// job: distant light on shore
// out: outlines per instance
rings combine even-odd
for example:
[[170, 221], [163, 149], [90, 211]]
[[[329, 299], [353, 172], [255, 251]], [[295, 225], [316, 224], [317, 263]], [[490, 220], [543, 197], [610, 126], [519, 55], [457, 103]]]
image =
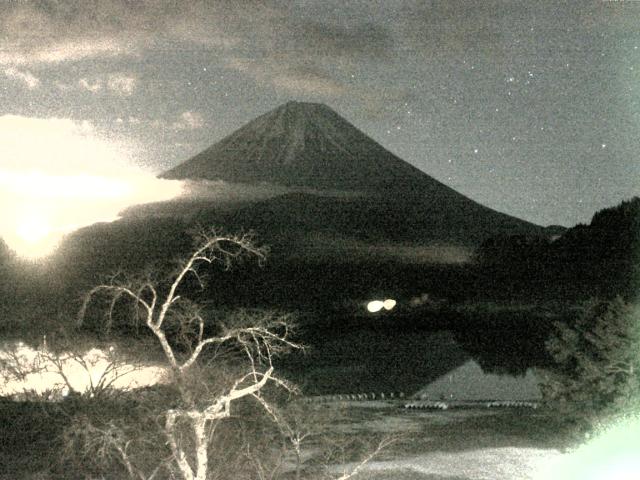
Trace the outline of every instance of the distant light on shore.
[[389, 311], [393, 309], [396, 305], [396, 300], [390, 299], [385, 299], [384, 301], [380, 300], [375, 300], [368, 302], [366, 309], [371, 313], [375, 313], [380, 311], [384, 309], [384, 310]]
[[372, 313], [374, 313], [378, 312], [383, 309], [384, 305], [384, 302], [379, 300], [374, 300], [376, 301], [370, 301], [367, 305], [367, 310]]
[[393, 309], [396, 305], [396, 301], [392, 299], [387, 299], [383, 302], [383, 306], [385, 310], [389, 311]]

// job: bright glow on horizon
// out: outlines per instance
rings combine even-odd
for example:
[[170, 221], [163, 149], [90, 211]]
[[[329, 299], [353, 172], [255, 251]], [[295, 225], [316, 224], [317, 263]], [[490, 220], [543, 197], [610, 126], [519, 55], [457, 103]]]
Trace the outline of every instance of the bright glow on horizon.
[[50, 175], [40, 172], [9, 172], [0, 170], [0, 214], [4, 220], [0, 227], [0, 235], [5, 241], [19, 256], [34, 259], [46, 256], [54, 250], [65, 235], [77, 229], [94, 223], [114, 221], [119, 218], [119, 212], [131, 205], [155, 201], [167, 200], [179, 195], [182, 191], [182, 182], [159, 180], [149, 174], [132, 175], [127, 178], [110, 178], [83, 174], [62, 176]]
[[101, 138], [87, 121], [79, 123], [66, 119], [38, 119], [6, 115], [0, 118], [0, 214], [3, 221], [0, 225], [0, 236], [19, 256], [33, 259], [45, 257], [55, 249], [65, 234], [93, 223], [115, 221], [123, 209], [132, 205], [170, 199], [182, 193], [182, 182], [156, 179], [153, 175], [131, 166], [130, 154], [124, 146]]
[[636, 480], [640, 471], [640, 416], [627, 418], [612, 426], [575, 451], [561, 456], [546, 466], [536, 478], [547, 480]]

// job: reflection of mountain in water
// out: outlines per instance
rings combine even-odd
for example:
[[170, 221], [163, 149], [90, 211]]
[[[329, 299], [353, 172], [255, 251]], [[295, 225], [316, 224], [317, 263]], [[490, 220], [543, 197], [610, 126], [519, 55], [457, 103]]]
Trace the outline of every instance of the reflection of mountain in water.
[[[544, 364], [544, 335], [502, 334], [503, 339], [496, 348], [501, 329], [492, 330], [479, 322], [473, 329], [459, 325], [465, 332], [446, 330], [434, 325], [429, 326], [429, 320], [420, 323], [404, 323], [400, 317], [389, 316], [386, 321], [379, 317], [368, 317], [357, 320], [337, 319], [325, 324], [321, 322], [303, 333], [302, 341], [310, 347], [305, 355], [297, 355], [284, 361], [283, 367], [297, 381], [303, 382], [303, 391], [308, 394], [327, 394], [401, 391], [408, 395], [418, 392], [428, 393], [430, 399], [439, 400], [441, 395], [452, 396], [457, 400], [536, 400], [540, 395], [530, 369]], [[488, 340], [482, 350], [469, 341], [469, 337]]]
[[435, 400], [467, 400], [471, 401], [488, 400], [507, 400], [518, 401], [537, 400], [541, 398], [541, 394], [536, 377], [531, 369], [527, 370], [526, 374], [522, 376], [515, 376], [508, 374], [496, 374], [484, 372], [478, 363], [473, 360], [469, 360], [457, 368], [448, 372], [431, 383], [416, 394], [420, 399]]
[[297, 381], [303, 382], [302, 387], [305, 394], [313, 394], [379, 392], [398, 392], [413, 393], [429, 382], [464, 363], [468, 358], [468, 354], [461, 349], [449, 332], [413, 332], [409, 334], [398, 333], [394, 334], [372, 329], [360, 328], [332, 332], [314, 332], [315, 341], [309, 342], [309, 348], [305, 355], [297, 355], [282, 366]]

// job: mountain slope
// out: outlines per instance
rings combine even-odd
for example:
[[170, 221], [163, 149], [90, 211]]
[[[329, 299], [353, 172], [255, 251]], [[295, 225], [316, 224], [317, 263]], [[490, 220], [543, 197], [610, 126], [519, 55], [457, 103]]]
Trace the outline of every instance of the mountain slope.
[[[322, 104], [289, 102], [257, 118], [206, 150], [163, 174], [163, 178], [220, 180], [250, 184], [277, 184], [301, 191], [304, 195], [290, 195], [260, 202], [239, 214], [251, 227], [261, 227], [264, 208], [282, 228], [295, 228], [303, 216], [311, 217], [302, 223], [322, 224], [322, 228], [350, 234], [356, 229], [376, 231], [374, 236], [406, 241], [435, 240], [452, 240], [474, 246], [486, 238], [498, 234], [534, 234], [543, 231], [540, 227], [480, 205], [405, 162], [381, 146], [328, 107]], [[335, 191], [358, 192], [360, 196], [338, 196]]]
[[400, 159], [371, 139], [327, 106], [321, 104], [289, 102], [255, 119], [211, 147], [189, 160], [162, 174], [163, 178], [180, 179], [221, 179], [226, 181], [249, 183], [266, 182], [289, 186], [325, 189], [373, 191], [383, 186], [401, 186], [406, 189], [417, 186], [451, 190]]

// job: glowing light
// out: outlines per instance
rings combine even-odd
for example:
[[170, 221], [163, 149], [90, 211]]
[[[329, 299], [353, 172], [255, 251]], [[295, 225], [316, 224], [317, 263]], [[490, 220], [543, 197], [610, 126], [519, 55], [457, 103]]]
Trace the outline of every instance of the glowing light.
[[380, 300], [375, 300], [368, 302], [366, 309], [371, 313], [375, 313], [380, 311], [384, 309], [384, 310], [389, 311], [393, 309], [396, 305], [396, 301], [392, 299], [385, 299], [384, 301]]
[[116, 220], [122, 210], [131, 205], [170, 199], [182, 193], [182, 182], [162, 180], [131, 166], [130, 151], [116, 142], [101, 138], [90, 123], [73, 121], [68, 119], [40, 119], [6, 115], [0, 117], [0, 152], [2, 159], [0, 178], [0, 237], [20, 256], [35, 259], [51, 254], [66, 233], [94, 223]]
[[116, 220], [122, 210], [131, 205], [173, 198], [182, 192], [182, 182], [159, 180], [148, 174], [131, 175], [124, 178], [112, 178], [83, 174], [62, 176], [45, 174], [41, 172], [12, 172], [0, 170], [0, 214], [4, 220], [0, 227], [0, 235], [10, 247], [20, 256], [34, 259], [46, 256], [52, 252], [66, 234], [78, 228], [98, 222], [106, 222]]
[[383, 305], [384, 309], [388, 311], [392, 310], [396, 305], [397, 302], [393, 299], [386, 299], [385, 301], [384, 299]]
[[539, 479], [560, 480], [630, 480], [637, 479], [640, 471], [640, 416], [635, 416], [613, 425], [599, 435], [593, 440], [571, 453], [559, 458], [540, 472]]
[[369, 312], [374, 313], [378, 312], [384, 308], [384, 302], [379, 300], [373, 300], [375, 301], [370, 301], [367, 305], [367, 309]]
[[6, 192], [16, 195], [23, 195], [27, 194], [32, 198], [44, 199], [49, 198], [116, 198], [133, 194], [133, 186], [128, 182], [122, 179], [102, 177], [88, 174], [70, 175], [52, 175], [37, 171], [27, 172], [0, 171], [0, 187]]
[[51, 228], [47, 220], [35, 214], [35, 215], [25, 217], [17, 224], [16, 231], [17, 236], [27, 243], [34, 244], [40, 241], [48, 235], [50, 234]]

